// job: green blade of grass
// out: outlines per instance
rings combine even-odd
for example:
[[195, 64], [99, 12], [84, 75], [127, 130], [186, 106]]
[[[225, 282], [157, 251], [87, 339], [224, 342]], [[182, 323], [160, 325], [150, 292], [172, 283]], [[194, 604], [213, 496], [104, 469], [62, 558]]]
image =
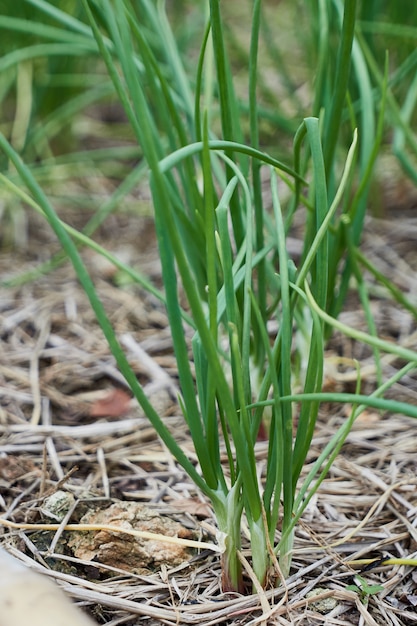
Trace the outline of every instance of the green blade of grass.
[[342, 34], [337, 59], [336, 74], [334, 80], [334, 88], [330, 110], [326, 113], [324, 135], [324, 161], [326, 168], [326, 173], [328, 181], [332, 171], [334, 158], [346, 95], [351, 62], [351, 55], [356, 19], [356, 12], [357, 0], [351, 0], [344, 3], [343, 23], [341, 30]]
[[[292, 309], [290, 299], [288, 264], [288, 257], [286, 247], [284, 223], [277, 188], [275, 172], [271, 171], [271, 185], [272, 201], [277, 231], [276, 235], [279, 263], [279, 274], [281, 293], [281, 311], [279, 320], [281, 340], [279, 361], [280, 365], [278, 382], [281, 396], [285, 396], [291, 394], [291, 378], [292, 374], [291, 361], [292, 326]], [[283, 466], [285, 470], [283, 474], [283, 530], [288, 527], [292, 519], [294, 495], [292, 478], [293, 464], [292, 438], [293, 438], [292, 408], [288, 404], [281, 407], [280, 416], [282, 422], [275, 427], [276, 436], [282, 439], [282, 443], [277, 443], [277, 449], [281, 448], [283, 456]], [[292, 539], [289, 535], [280, 555], [280, 565], [284, 575], [288, 576], [292, 555]]]
[[[315, 199], [315, 212], [314, 235], [310, 238], [313, 240], [316, 234], [320, 231], [321, 227], [325, 222], [328, 211], [328, 209], [325, 162], [321, 144], [319, 126], [317, 118], [307, 118], [305, 121], [308, 139], [312, 155]], [[325, 228], [320, 243], [315, 250], [315, 265], [313, 275], [313, 291], [315, 296], [321, 307], [326, 308], [328, 285], [329, 260], [328, 253], [329, 244], [328, 239], [328, 228]]]

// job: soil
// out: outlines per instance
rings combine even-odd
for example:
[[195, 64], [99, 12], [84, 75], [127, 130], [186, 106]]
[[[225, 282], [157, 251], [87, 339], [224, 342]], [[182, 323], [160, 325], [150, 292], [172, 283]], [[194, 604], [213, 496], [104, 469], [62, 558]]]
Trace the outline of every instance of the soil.
[[[368, 584], [382, 584], [383, 591], [366, 597], [346, 588], [355, 572], [351, 560], [417, 557], [417, 440], [416, 421], [400, 415], [388, 416], [369, 410], [363, 412], [296, 530], [293, 564], [286, 582], [261, 594], [238, 595], [222, 593], [219, 556], [213, 549], [215, 521], [209, 505], [173, 460], [130, 395], [71, 267], [66, 264], [25, 284], [0, 288], [0, 544], [16, 557], [51, 575], [99, 624], [131, 626], [141, 624], [203, 624], [340, 625], [373, 624], [403, 626], [417, 623], [417, 570], [408, 565], [380, 564], [363, 574]], [[92, 252], [81, 252], [137, 377], [187, 455], [196, 458], [176, 400], [178, 380], [166, 315], [162, 304]], [[407, 200], [399, 209], [383, 189], [386, 210], [377, 218], [368, 218], [363, 247], [368, 257], [415, 302], [417, 223], [414, 192], [407, 190]], [[159, 283], [159, 265], [151, 218], [132, 216], [113, 216], [97, 235], [102, 245]], [[364, 393], [375, 388], [376, 375], [369, 350], [335, 333], [328, 347], [326, 388], [352, 392], [357, 374], [348, 359], [359, 359]], [[3, 281], [31, 271], [58, 249], [47, 225], [37, 217], [29, 216], [27, 245], [1, 249], [0, 270]], [[372, 308], [379, 335], [409, 348], [417, 349], [417, 323], [411, 312], [399, 309], [379, 288], [372, 297]], [[119, 525], [122, 529], [137, 529], [144, 516], [148, 532], [207, 543], [207, 550], [182, 546], [172, 555], [172, 544], [120, 534], [113, 530], [67, 531], [65, 524]], [[323, 405], [305, 474], [340, 425], [347, 419], [348, 408]], [[417, 404], [416, 373], [411, 373], [391, 389], [391, 397]], [[340, 319], [360, 328], [365, 324], [353, 296]], [[403, 363], [383, 358], [384, 374], [392, 375]], [[261, 468], [265, 461], [268, 444], [259, 441], [256, 454]], [[81, 225], [86, 216], [71, 216], [72, 224]], [[59, 492], [58, 502], [51, 507], [50, 496]], [[244, 542], [243, 555], [250, 560], [248, 545]], [[51, 528], [35, 528], [34, 524], [46, 524]]]

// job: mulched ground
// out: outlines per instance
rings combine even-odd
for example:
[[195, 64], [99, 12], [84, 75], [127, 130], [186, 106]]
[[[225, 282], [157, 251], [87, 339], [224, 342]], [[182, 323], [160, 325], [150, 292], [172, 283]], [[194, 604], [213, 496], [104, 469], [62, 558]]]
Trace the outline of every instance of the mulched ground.
[[[381, 583], [385, 589], [363, 604], [356, 592], [346, 590], [353, 572], [348, 562], [375, 557], [414, 557], [417, 551], [417, 423], [402, 416], [382, 416], [368, 409], [358, 418], [340, 454], [297, 528], [292, 572], [286, 583], [257, 595], [222, 594], [219, 559], [213, 548], [215, 523], [209, 506], [166, 451], [126, 388], [88, 304], [67, 264], [47, 275], [18, 287], [0, 288], [0, 544], [21, 561], [55, 579], [100, 624], [189, 624], [372, 625], [407, 625], [417, 623], [417, 570], [409, 566], [383, 565], [364, 574], [369, 584]], [[135, 373], [190, 458], [196, 458], [176, 402], [177, 374], [165, 312], [159, 300], [130, 283], [94, 254], [85, 250], [84, 257]], [[381, 219], [368, 219], [364, 248], [371, 259], [415, 301], [417, 220], [412, 213], [403, 213], [400, 221], [387, 214]], [[159, 269], [151, 222], [148, 218], [112, 218], [99, 237], [106, 247], [158, 282]], [[359, 358], [365, 390], [370, 391], [376, 382], [369, 351], [336, 334], [329, 345], [326, 386], [352, 392], [354, 369], [342, 367], [340, 357]], [[3, 250], [0, 259], [0, 273], [3, 280], [29, 271], [57, 247], [44, 222], [30, 217], [28, 246]], [[380, 290], [375, 292], [372, 304], [379, 334], [409, 348], [417, 348], [417, 325], [411, 314], [397, 309]], [[185, 540], [206, 542], [208, 549], [196, 550], [181, 544], [173, 556], [172, 545], [108, 531], [84, 532], [63, 531], [66, 523], [93, 523], [110, 524], [162, 534], [177, 534]], [[323, 406], [305, 473], [347, 415], [346, 407]], [[417, 379], [411, 374], [389, 392], [397, 399], [417, 403]], [[340, 319], [362, 328], [363, 321], [353, 300]], [[384, 374], [390, 375], [403, 364], [388, 358], [384, 360]], [[257, 452], [261, 472], [268, 451], [265, 442], [259, 442]], [[317, 589], [323, 602], [331, 596], [330, 604], [314, 604], [308, 593]], [[35, 529], [33, 524], [56, 524], [54, 529]], [[58, 492], [62, 499], [51, 504], [50, 496]], [[249, 559], [248, 544], [244, 541], [243, 555]]]

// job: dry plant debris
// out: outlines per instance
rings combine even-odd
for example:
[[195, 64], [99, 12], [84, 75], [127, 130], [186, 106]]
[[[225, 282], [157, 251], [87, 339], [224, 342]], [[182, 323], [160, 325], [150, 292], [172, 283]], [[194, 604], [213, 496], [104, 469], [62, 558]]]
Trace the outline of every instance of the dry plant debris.
[[[88, 520], [134, 525], [140, 510], [162, 524], [167, 518], [175, 531], [211, 544], [214, 539], [214, 522], [208, 505], [168, 454], [125, 387], [87, 303], [67, 265], [53, 273], [17, 288], [3, 288], [0, 303], [0, 489], [1, 545], [19, 561], [52, 578], [100, 624], [133, 626], [161, 624], [302, 625], [381, 625], [406, 626], [417, 623], [417, 573], [410, 565], [382, 565], [364, 574], [370, 584], [382, 584], [385, 590], [362, 603], [357, 593], [347, 590], [355, 561], [381, 557], [415, 557], [417, 550], [417, 466], [415, 421], [400, 416], [386, 417], [369, 410], [358, 419], [341, 453], [297, 529], [293, 566], [287, 583], [256, 596], [221, 593], [219, 556], [213, 551], [185, 551], [171, 560], [156, 553], [144, 557], [152, 561], [151, 571], [143, 571], [137, 543], [103, 531], [77, 539], [64, 526]], [[192, 445], [176, 402], [177, 375], [164, 309], [158, 301], [131, 284], [120, 289], [107, 269], [90, 253], [83, 254], [136, 374], [190, 458], [194, 459]], [[336, 335], [329, 346], [327, 385], [348, 392], [356, 382], [344, 359], [354, 357], [360, 360], [364, 391], [371, 390], [376, 381], [368, 350]], [[369, 225], [366, 246], [371, 259], [390, 268], [393, 279], [404, 285], [403, 268], [396, 274], [395, 253], [403, 243], [404, 221], [391, 222], [374, 221]], [[382, 294], [376, 293], [373, 304], [379, 334], [409, 346], [417, 343], [415, 319], [398, 311]], [[122, 218], [117, 227], [118, 241], [107, 238], [105, 245], [115, 252], [126, 246], [134, 265], [147, 268], [158, 281], [158, 259], [152, 246], [140, 251], [140, 232], [150, 224]], [[31, 268], [44, 256], [43, 226], [34, 217], [29, 249], [0, 255], [0, 272], [4, 278]], [[346, 409], [324, 405], [308, 461], [312, 464], [338, 426], [346, 419]], [[48, 498], [60, 490], [72, 496], [61, 520], [47, 518]], [[415, 400], [417, 391], [414, 374], [391, 389], [394, 397]], [[343, 314], [345, 320], [360, 327], [363, 323], [354, 300]], [[267, 444], [259, 441], [257, 451], [260, 477], [266, 461]], [[316, 603], [330, 597], [336, 601], [326, 614], [318, 612]], [[242, 558], [246, 564], [250, 588], [250, 551], [244, 539]], [[55, 531], [35, 531], [33, 524], [56, 522]], [[388, 358], [382, 362], [387, 374], [401, 365]], [[416, 258], [408, 251], [400, 253], [411, 269]], [[26, 528], [5, 526], [6, 522], [24, 524]], [[415, 233], [413, 217], [407, 232]], [[37, 245], [35, 232], [40, 232], [41, 244]], [[169, 533], [163, 525], [157, 532]]]

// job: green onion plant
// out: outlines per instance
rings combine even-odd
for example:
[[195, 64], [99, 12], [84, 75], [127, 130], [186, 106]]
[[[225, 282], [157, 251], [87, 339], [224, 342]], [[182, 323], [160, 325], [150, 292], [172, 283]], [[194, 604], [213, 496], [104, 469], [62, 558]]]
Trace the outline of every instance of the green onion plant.
[[[53, 158], [47, 149], [39, 166], [24, 162], [23, 144], [0, 134], [5, 167], [0, 177], [3, 187], [42, 214], [52, 227], [87, 294], [121, 372], [166, 447], [212, 504], [218, 526], [218, 541], [222, 551], [222, 589], [245, 591], [240, 558], [242, 519], [249, 529], [253, 570], [262, 586], [289, 574], [295, 526], [340, 449], [356, 417], [367, 405], [417, 417], [415, 407], [385, 399], [383, 393], [406, 372], [416, 367], [417, 354], [378, 339], [369, 314], [369, 332], [360, 334], [336, 320], [354, 279], [368, 313], [368, 292], [359, 269], [367, 262], [358, 251], [373, 168], [382, 141], [387, 109], [396, 122], [395, 149], [402, 154], [405, 144], [415, 150], [409, 124], [414, 108], [416, 85], [401, 109], [394, 97], [387, 64], [378, 66], [369, 37], [369, 14], [359, 23], [357, 0], [305, 2], [312, 26], [314, 57], [316, 68], [308, 111], [293, 95], [293, 119], [278, 108], [269, 112], [262, 79], [260, 37], [266, 37], [266, 49], [275, 54], [276, 46], [261, 0], [253, 0], [250, 38], [247, 48], [247, 102], [237, 91], [223, 5], [217, 0], [201, 1], [201, 49], [193, 48], [191, 63], [179, 49], [163, 0], [81, 0], [83, 12], [71, 12], [44, 0], [22, 0], [23, 5], [40, 16], [33, 26], [39, 53], [55, 57], [65, 47], [70, 55], [87, 55], [90, 72], [94, 61], [101, 70], [100, 79], [50, 113], [47, 123], [27, 127], [27, 142], [48, 146], [58, 127], [88, 105], [112, 95], [122, 106], [136, 145], [130, 148], [140, 161], [107, 202], [99, 208], [83, 234], [71, 228], [60, 219], [44, 188], [48, 188], [45, 157], [51, 159], [50, 172], [71, 155]], [[128, 363], [77, 249], [84, 244], [103, 254], [163, 300], [167, 311], [178, 369], [181, 394], [178, 401], [195, 448], [198, 467], [188, 457], [147, 398]], [[141, 179], [149, 179], [163, 278], [163, 293], [100, 248], [91, 238], [95, 229]], [[322, 393], [325, 341], [334, 327], [372, 346], [377, 361], [384, 350], [405, 359], [404, 369], [389, 380], [381, 380], [370, 397], [361, 396], [359, 372], [357, 394]], [[351, 414], [320, 455], [307, 476], [300, 479], [310, 447], [321, 401], [350, 402]], [[287, 239], [299, 213], [304, 216], [303, 248], [298, 259], [289, 256]], [[257, 474], [256, 451], [260, 433], [268, 433], [268, 455], [263, 474]], [[263, 126], [277, 123], [284, 134], [283, 146], [265, 145]], [[275, 68], [292, 90], [297, 79], [284, 66]], [[22, 33], [28, 26], [28, 18], [18, 17], [7, 28]], [[36, 51], [21, 47], [15, 64]], [[193, 329], [191, 367], [186, 327]], [[95, 154], [95, 168], [103, 155]]]

